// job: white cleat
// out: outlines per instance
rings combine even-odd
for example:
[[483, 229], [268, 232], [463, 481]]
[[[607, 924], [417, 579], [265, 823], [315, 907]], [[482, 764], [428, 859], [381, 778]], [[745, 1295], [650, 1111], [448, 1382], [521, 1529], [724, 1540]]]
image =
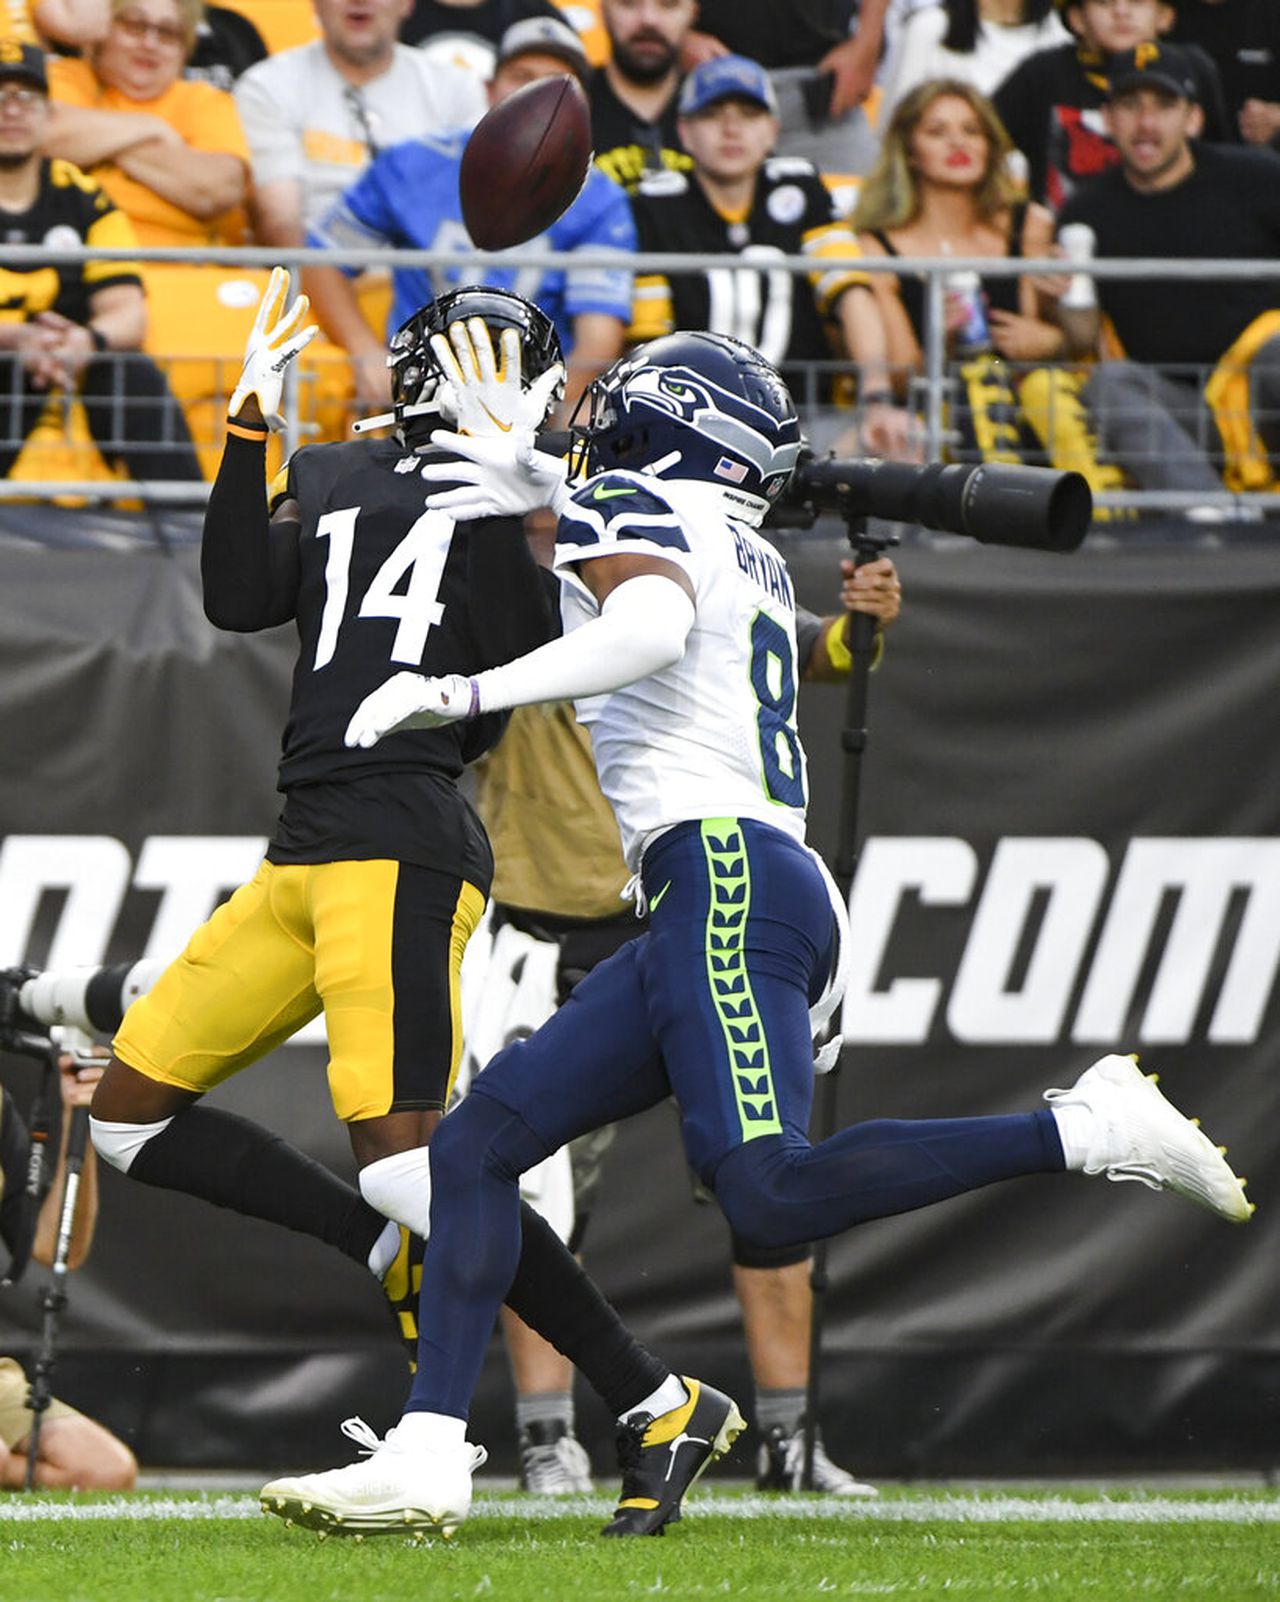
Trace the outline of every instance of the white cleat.
[[473, 1472], [488, 1459], [485, 1448], [466, 1442], [451, 1448], [431, 1449], [407, 1442], [404, 1429], [391, 1429], [382, 1441], [361, 1418], [344, 1420], [341, 1430], [367, 1454], [359, 1462], [330, 1471], [273, 1480], [259, 1492], [262, 1511], [320, 1533], [360, 1538], [370, 1534], [434, 1535], [450, 1537], [470, 1513]]
[[1045, 1091], [1044, 1099], [1055, 1107], [1086, 1109], [1094, 1121], [1084, 1162], [1072, 1165], [1087, 1174], [1103, 1174], [1114, 1181], [1137, 1180], [1157, 1190], [1169, 1189], [1233, 1222], [1245, 1222], [1254, 1211], [1241, 1182], [1224, 1159], [1226, 1149], [1215, 1146], [1193, 1121], [1183, 1116], [1158, 1090], [1154, 1076], [1143, 1075], [1131, 1057], [1110, 1055], [1091, 1065], [1069, 1089]]

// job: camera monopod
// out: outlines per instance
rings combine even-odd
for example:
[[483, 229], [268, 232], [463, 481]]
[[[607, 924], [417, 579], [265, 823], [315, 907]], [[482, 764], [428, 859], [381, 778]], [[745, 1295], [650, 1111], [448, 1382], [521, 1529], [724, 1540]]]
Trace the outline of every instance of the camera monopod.
[[[57, 1346], [59, 1327], [67, 1302], [66, 1282], [82, 1172], [86, 1153], [89, 1124], [89, 1107], [75, 1106], [70, 1117], [56, 1240], [50, 1280], [41, 1296], [42, 1318], [40, 1345], [32, 1369], [27, 1405], [32, 1414], [32, 1425], [28, 1441], [25, 1487], [28, 1492], [34, 1489], [42, 1421], [52, 1398], [51, 1378], [57, 1363]], [[54, 1046], [51, 1053], [55, 1075], [61, 1048]]]
[[[898, 541], [896, 534], [870, 532], [869, 517], [920, 524], [931, 529], [966, 535], [979, 541], [1063, 553], [1077, 550], [1087, 533], [1092, 513], [1091, 491], [1081, 475], [1018, 465], [984, 463], [917, 466], [903, 463], [803, 457], [785, 501], [767, 519], [773, 526], [810, 527], [821, 510], [835, 510], [842, 516], [856, 567], [877, 557]], [[858, 863], [858, 818], [863, 756], [868, 746], [869, 677], [877, 624], [870, 614], [854, 612], [849, 617], [850, 674], [846, 694], [841, 793], [833, 876], [847, 907]], [[822, 1335], [828, 1279], [828, 1242], [815, 1242], [811, 1267], [812, 1306], [801, 1487], [813, 1490], [820, 1393]], [[818, 1087], [815, 1139], [821, 1142], [837, 1130], [838, 1061]]]

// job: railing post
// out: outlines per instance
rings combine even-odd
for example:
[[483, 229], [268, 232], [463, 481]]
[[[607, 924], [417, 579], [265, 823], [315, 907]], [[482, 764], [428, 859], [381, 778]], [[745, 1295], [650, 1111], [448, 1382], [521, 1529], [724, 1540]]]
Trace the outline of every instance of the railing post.
[[[300, 425], [300, 402], [299, 365], [297, 360], [289, 363], [285, 371], [282, 410], [285, 422], [284, 448], [286, 461], [299, 447], [301, 442]], [[290, 276], [290, 282], [295, 294], [300, 290], [302, 268], [296, 259], [291, 259], [285, 264]]]
[[929, 265], [925, 287], [925, 454], [927, 462], [941, 461], [944, 425], [945, 340], [944, 272], [949, 269], [947, 263]]

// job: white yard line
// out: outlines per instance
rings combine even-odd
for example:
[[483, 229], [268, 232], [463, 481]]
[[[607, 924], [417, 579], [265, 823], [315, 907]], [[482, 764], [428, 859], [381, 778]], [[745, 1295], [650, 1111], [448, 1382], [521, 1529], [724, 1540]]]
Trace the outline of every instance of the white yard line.
[[[813, 1497], [720, 1496], [713, 1494], [693, 1497], [689, 1505], [690, 1518], [703, 1514], [739, 1519], [767, 1517], [805, 1521], [875, 1523], [963, 1522], [994, 1523], [1014, 1522], [1159, 1524], [1197, 1522], [1224, 1524], [1280, 1524], [1280, 1497], [1263, 1499], [1155, 1496], [1114, 1500], [1104, 1496], [1080, 1501], [1050, 1494], [1042, 1498], [1029, 1496], [918, 1495], [845, 1502]], [[213, 1495], [201, 1498], [157, 1497], [117, 1497], [82, 1503], [13, 1495], [0, 1497], [0, 1525], [43, 1520], [74, 1522], [89, 1520], [155, 1521], [238, 1520], [262, 1518], [256, 1498], [238, 1495]], [[472, 1519], [519, 1516], [550, 1520], [563, 1516], [608, 1516], [613, 1501], [600, 1497], [562, 1498], [497, 1498], [481, 1494], [473, 1507]]]

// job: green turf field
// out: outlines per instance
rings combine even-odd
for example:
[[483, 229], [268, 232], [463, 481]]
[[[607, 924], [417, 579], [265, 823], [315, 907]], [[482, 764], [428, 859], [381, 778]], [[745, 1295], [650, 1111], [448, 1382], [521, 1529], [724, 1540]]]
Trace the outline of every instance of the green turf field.
[[489, 1492], [481, 1485], [471, 1520], [452, 1541], [412, 1546], [396, 1538], [324, 1541], [262, 1516], [250, 1495], [140, 1493], [134, 1497], [0, 1496], [0, 1598], [7, 1602], [428, 1602], [476, 1598], [608, 1602], [614, 1599], [886, 1597], [917, 1599], [1084, 1599], [1241, 1602], [1280, 1597], [1280, 1497], [1267, 1491], [1110, 1493], [1038, 1490], [970, 1493], [916, 1488], [886, 1491], [878, 1502], [835, 1505], [819, 1498], [772, 1498], [716, 1487], [693, 1496], [686, 1519], [663, 1538], [606, 1543], [596, 1534], [611, 1505], [601, 1497], [554, 1502]]

